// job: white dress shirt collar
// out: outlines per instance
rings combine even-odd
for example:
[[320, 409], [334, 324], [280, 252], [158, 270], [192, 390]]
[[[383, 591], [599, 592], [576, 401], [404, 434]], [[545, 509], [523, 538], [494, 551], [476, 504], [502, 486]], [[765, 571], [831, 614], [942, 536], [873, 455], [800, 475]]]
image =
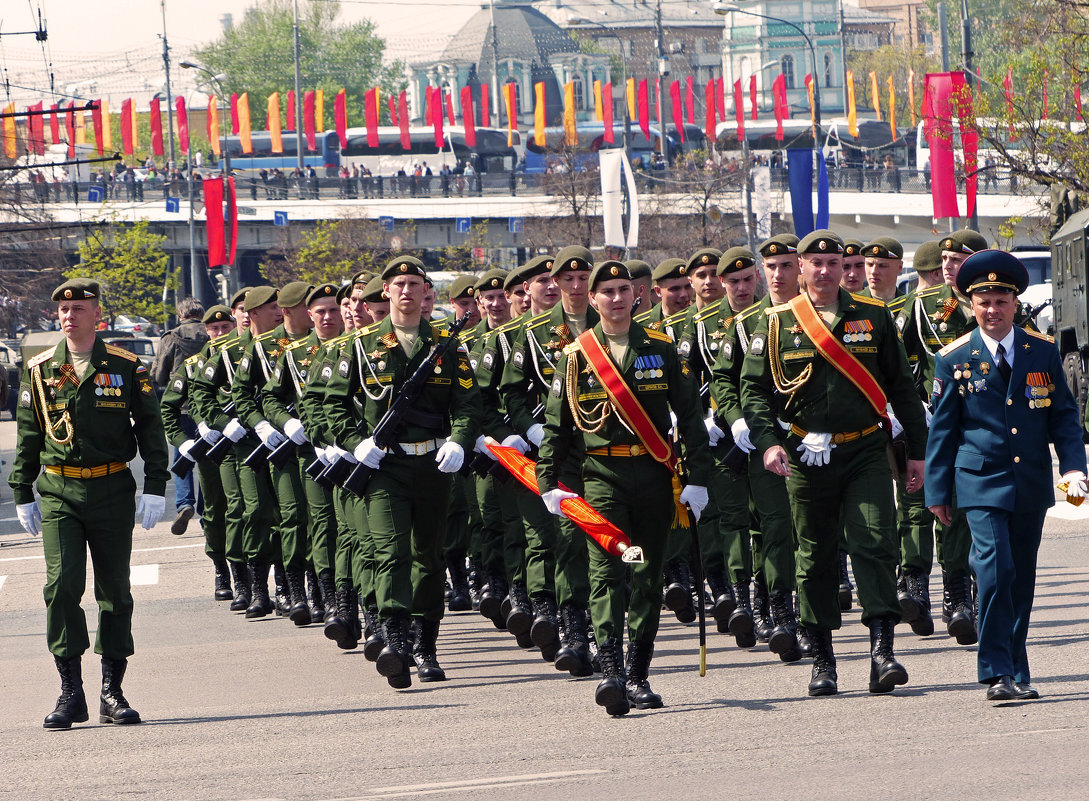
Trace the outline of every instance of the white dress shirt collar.
[[1014, 349], [1015, 331], [1017, 326], [1013, 326], [1002, 340], [995, 340], [981, 330], [980, 332], [982, 340], [990, 353], [993, 361], [997, 361], [997, 351], [1000, 344], [1004, 347], [1004, 357], [1008, 365], [1012, 368], [1015, 356]]

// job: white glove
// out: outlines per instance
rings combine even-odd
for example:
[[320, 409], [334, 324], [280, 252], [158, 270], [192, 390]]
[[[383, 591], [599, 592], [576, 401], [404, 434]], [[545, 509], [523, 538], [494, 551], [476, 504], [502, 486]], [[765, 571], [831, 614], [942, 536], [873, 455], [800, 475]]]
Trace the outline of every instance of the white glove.
[[295, 418], [289, 418], [284, 425], [284, 434], [289, 438], [297, 445], [304, 445], [309, 441], [301, 421]]
[[160, 495], [150, 495], [144, 494], [141, 497], [136, 510], [136, 515], [142, 518], [142, 525], [144, 529], [152, 529], [160, 520], [165, 510], [165, 497]]
[[670, 421], [670, 428], [675, 429], [678, 423], [678, 419], [675, 413], [671, 410], [669, 413]]
[[891, 406], [890, 403], [885, 410], [889, 418], [891, 429], [890, 434], [893, 439], [897, 438], [904, 430], [902, 425], [895, 415]]
[[210, 445], [214, 445], [223, 436], [221, 432], [211, 428], [204, 422], [200, 422], [198, 425], [198, 430], [202, 439]]
[[260, 420], [255, 427], [255, 432], [260, 440], [268, 449], [273, 450], [283, 443], [287, 439], [266, 420]]
[[750, 453], [755, 447], [751, 441], [750, 434], [750, 430], [744, 418], [740, 418], [731, 425], [731, 433], [737, 447], [745, 453]]
[[17, 515], [20, 523], [26, 532], [33, 536], [41, 536], [42, 532], [42, 518], [39, 505], [36, 500], [26, 504], [20, 504], [16, 505]]
[[682, 491], [679, 500], [683, 503], [687, 504], [697, 522], [702, 512], [708, 504], [709, 499], [706, 487], [695, 485], [687, 485]]
[[1062, 475], [1062, 479], [1068, 483], [1067, 496], [1074, 498], [1082, 498], [1086, 497], [1087, 491], [1087, 479], [1086, 474], [1080, 471], [1071, 471]]
[[374, 469], [378, 469], [381, 461], [387, 453], [377, 446], [373, 438], [369, 437], [361, 442], [354, 450], [353, 457], [367, 467]]
[[539, 447], [543, 441], [544, 433], [543, 425], [539, 423], [534, 423], [528, 430], [526, 434], [526, 439], [535, 447]]
[[232, 418], [224, 428], [222, 435], [236, 443], [244, 437], [246, 433], [246, 429], [242, 426], [237, 418]]
[[[520, 435], [512, 434], [503, 440], [501, 444], [506, 447], [514, 448], [524, 455], [529, 451], [530, 445]], [[492, 453], [489, 449], [489, 455]]]
[[831, 434], [825, 433], [810, 432], [804, 437], [796, 450], [800, 453], [802, 463], [812, 467], [827, 465], [830, 459], [831, 443]]
[[357, 464], [359, 461], [352, 453], [335, 444], [327, 447], [325, 452], [328, 460], [332, 463], [342, 458], [352, 464]]
[[195, 458], [190, 455], [191, 448], [195, 445], [196, 441], [195, 439], [189, 439], [179, 445], [177, 449], [179, 454], [186, 459], [192, 462], [195, 462]]
[[326, 454], [326, 448], [317, 446], [314, 449], [316, 457], [325, 467], [329, 467], [331, 463], [330, 459]]
[[435, 459], [441, 472], [446, 473], [454, 473], [461, 469], [464, 461], [464, 451], [461, 445], [452, 441], [448, 441], [439, 448]]
[[725, 432], [716, 424], [714, 417], [714, 411], [710, 410], [704, 422], [708, 435], [710, 447], [716, 447], [720, 440], [725, 436]]
[[561, 489], [555, 489], [543, 493], [541, 497], [548, 511], [554, 515], [561, 517], [568, 517], [561, 508], [561, 502], [566, 499], [578, 498], [578, 495]]

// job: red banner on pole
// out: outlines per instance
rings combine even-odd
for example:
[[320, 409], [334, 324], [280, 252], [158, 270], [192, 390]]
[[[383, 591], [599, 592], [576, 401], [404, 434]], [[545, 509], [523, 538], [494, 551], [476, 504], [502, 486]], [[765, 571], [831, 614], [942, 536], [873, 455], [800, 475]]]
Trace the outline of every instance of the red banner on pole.
[[[346, 132], [347, 128], [346, 103], [346, 90], [341, 88], [335, 97], [334, 104], [334, 120], [336, 132], [342, 149], [346, 148], [348, 143]], [[390, 99], [392, 105], [392, 95]]]
[[379, 116], [377, 92], [377, 88], [372, 88], [366, 92], [364, 96], [365, 116], [366, 134], [368, 147], [376, 149], [379, 145], [379, 135], [378, 131], [379, 121]]
[[481, 87], [481, 125], [484, 127], [490, 127], [490, 95], [487, 86], [483, 85]]
[[[149, 121], [151, 140], [152, 153], [156, 156], [164, 156], [162, 123], [160, 105], [160, 99], [156, 97], [150, 101], [150, 110]], [[98, 135], [101, 121], [100, 114], [96, 127], [96, 138]]]
[[777, 125], [775, 137], [777, 141], [784, 141], [784, 135], [783, 120], [790, 118], [789, 109], [786, 97], [785, 75], [781, 74], [773, 80], [773, 105], [775, 117]]
[[445, 140], [443, 130], [443, 94], [441, 88], [435, 87], [431, 89], [432, 97], [432, 117], [434, 132], [434, 142], [437, 149], [444, 150]]
[[219, 177], [203, 179], [203, 190], [206, 221], [206, 228], [208, 251], [208, 268], [221, 267], [226, 261], [226, 250], [223, 205], [223, 180]]
[[613, 88], [611, 82], [606, 82], [602, 88], [602, 102], [604, 133], [604, 142], [611, 144], [615, 142], [614, 125], [613, 100]]
[[706, 84], [705, 89], [705, 134], [707, 138], [709, 149], [714, 147], [716, 139], [716, 122], [715, 99], [715, 79], [709, 79]]
[[1081, 89], [1079, 85], [1075, 85], [1073, 90], [1075, 105], [1075, 116], [1078, 121], [1084, 121], [1082, 107]]
[[685, 140], [684, 133], [684, 121], [683, 116], [680, 81], [674, 80], [670, 85], [669, 89], [672, 109], [673, 122], [678, 134], [680, 143], [683, 144]]
[[227, 264], [232, 266], [236, 257], [238, 233], [238, 216], [237, 201], [234, 177], [229, 177], [227, 183], [227, 214], [231, 232]]
[[715, 83], [715, 105], [718, 122], [725, 122], [727, 118], [726, 110], [725, 91], [725, 87], [724, 78], [718, 77]]
[[315, 94], [313, 90], [309, 90], [304, 93], [303, 107], [304, 117], [303, 123], [305, 136], [308, 150], [313, 151], [317, 150], [316, 139]]
[[476, 147], [475, 113], [472, 95], [472, 87], [466, 86], [461, 88], [460, 93], [460, 101], [465, 140], [466, 147]]
[[183, 97], [179, 96], [175, 101], [179, 139], [179, 144], [182, 152], [189, 153], [189, 130], [185, 102]]
[[978, 131], [973, 110], [974, 105], [971, 86], [967, 82], [965, 74], [959, 71], [951, 73], [953, 89], [953, 100], [960, 127], [966, 185], [966, 216], [971, 217], [975, 212], [978, 177]]
[[407, 99], [407, 93], [403, 90], [399, 95], [398, 101], [399, 113], [399, 118], [400, 138], [403, 150], [410, 150], [411, 144], [409, 125], [409, 115]]
[[453, 99], [453, 92], [446, 94], [444, 91], [448, 125], [449, 124], [453, 128], [456, 124], [456, 118]]
[[750, 76], [749, 83], [750, 113], [750, 119], [753, 121], [758, 121], [758, 115], [757, 88], [756, 74]]
[[924, 130], [929, 145], [933, 217], [938, 218], [959, 218], [954, 168], [953, 133], [953, 108], [952, 103], [953, 83], [951, 73], [932, 73], [925, 76], [923, 106]]
[[295, 130], [296, 124], [296, 100], [294, 90], [289, 90], [286, 95], [286, 105], [285, 124], [283, 128], [284, 132], [290, 132]]
[[641, 79], [638, 84], [637, 101], [638, 121], [641, 129], [644, 136], [649, 142], [651, 138], [649, 123], [649, 99], [648, 84], [646, 79]]
[[743, 104], [743, 93], [741, 80], [739, 79], [734, 82], [734, 100], [735, 108], [736, 132], [738, 141], [743, 141], [745, 137], [745, 116]]
[[133, 146], [132, 132], [133, 128], [132, 110], [132, 99], [126, 99], [122, 102], [121, 113], [121, 119], [122, 147], [124, 155], [132, 155], [134, 151]]
[[67, 154], [68, 158], [75, 158], [75, 137], [76, 133], [75, 112], [75, 106], [74, 102], [70, 102], [66, 111], [65, 120], [68, 147]]
[[685, 90], [685, 120], [687, 124], [695, 125], [694, 94], [694, 85], [692, 76], [687, 76]]
[[99, 156], [104, 155], [103, 126], [101, 102], [96, 100], [92, 113], [92, 122], [96, 143], [96, 151]]

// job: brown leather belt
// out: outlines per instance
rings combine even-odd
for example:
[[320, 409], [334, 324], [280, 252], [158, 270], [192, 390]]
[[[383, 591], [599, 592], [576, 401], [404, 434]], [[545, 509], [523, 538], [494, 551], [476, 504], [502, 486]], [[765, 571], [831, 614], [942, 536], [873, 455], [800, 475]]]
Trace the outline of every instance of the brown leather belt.
[[590, 456], [634, 457], [639, 456], [646, 455], [650, 452], [642, 445], [634, 444], [635, 445], [612, 446], [588, 449], [586, 453]]
[[48, 465], [44, 468], [47, 473], [62, 476], [66, 478], [85, 479], [104, 477], [127, 469], [128, 464], [124, 462], [113, 462], [93, 467], [81, 467], [65, 465]]
[[[832, 435], [831, 442], [835, 444], [843, 444], [856, 441], [872, 434], [881, 429], [881, 423], [877, 423], [872, 426], [860, 431], [847, 432], [837, 433]], [[790, 431], [798, 437], [803, 438], [809, 433], [796, 425], [791, 424]]]

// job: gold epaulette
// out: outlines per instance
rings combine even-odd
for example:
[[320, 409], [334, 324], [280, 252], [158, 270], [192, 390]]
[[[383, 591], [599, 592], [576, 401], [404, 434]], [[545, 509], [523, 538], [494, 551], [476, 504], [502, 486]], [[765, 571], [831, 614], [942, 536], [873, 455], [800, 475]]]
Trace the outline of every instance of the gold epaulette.
[[27, 363], [26, 367], [31, 368], [35, 367], [53, 358], [55, 354], [57, 346], [54, 345], [31, 358]]
[[272, 331], [266, 332], [255, 337], [255, 341], [262, 342], [262, 343], [273, 337], [277, 330], [273, 329]]
[[909, 296], [910, 295], [899, 295], [887, 304], [890, 313], [895, 313], [900, 311], [904, 306]]
[[120, 347], [108, 343], [105, 346], [108, 354], [115, 356], [120, 357], [132, 362], [138, 361], [138, 357], [133, 353]]
[[193, 364], [198, 364], [201, 358], [201, 354], [199, 352], [192, 355], [185, 359], [184, 364], [188, 365]]
[[757, 302], [744, 310], [737, 315], [735, 319], [735, 323], [740, 323], [756, 314], [761, 310], [758, 302]]
[[492, 330], [490, 333], [496, 334], [501, 333], [506, 333], [517, 329], [522, 326], [521, 318], [518, 317]]
[[721, 309], [722, 303], [721, 299], [711, 304], [702, 310], [695, 313], [693, 318], [697, 321], [702, 322], [718, 313]]
[[882, 308], [886, 308], [886, 304], [880, 300], [854, 293], [848, 293], [853, 300], [868, 304], [869, 305], [877, 306]]
[[291, 342], [284, 347], [284, 350], [294, 350], [301, 347], [305, 346], [309, 340], [309, 336], [307, 336]]
[[[579, 350], [579, 346], [577, 341], [566, 345], [563, 349], [564, 354], [571, 355]], [[668, 342], [668, 336], [667, 339]]]
[[934, 286], [928, 287], [921, 290], [915, 290], [913, 294], [917, 298], [923, 298], [940, 292], [944, 288], [945, 284], [939, 284]]
[[955, 350], [968, 342], [971, 336], [971, 332], [967, 332], [958, 338], [939, 350], [940, 355], [947, 356]]
[[524, 325], [527, 330], [538, 327], [540, 325], [548, 321], [551, 315], [552, 311], [547, 311], [530, 318]]
[[1050, 336], [1040, 333], [1036, 331], [1025, 328], [1021, 329], [1027, 334], [1035, 338], [1040, 339], [1046, 341], [1050, 343], [1054, 343], [1054, 338]]
[[652, 339], [668, 343], [672, 343], [672, 339], [666, 333], [644, 327], [644, 331], [649, 338]]
[[209, 344], [221, 347], [230, 344], [229, 341], [232, 337], [236, 339], [239, 337], [238, 328], [221, 335], [215, 339], [211, 340]]
[[789, 311], [790, 309], [790, 302], [785, 303], [772, 306], [764, 310], [764, 313], [769, 316], [773, 314]]
[[687, 308], [667, 317], [663, 317], [661, 322], [662, 326], [675, 324], [684, 320], [688, 313], [688, 308]]

